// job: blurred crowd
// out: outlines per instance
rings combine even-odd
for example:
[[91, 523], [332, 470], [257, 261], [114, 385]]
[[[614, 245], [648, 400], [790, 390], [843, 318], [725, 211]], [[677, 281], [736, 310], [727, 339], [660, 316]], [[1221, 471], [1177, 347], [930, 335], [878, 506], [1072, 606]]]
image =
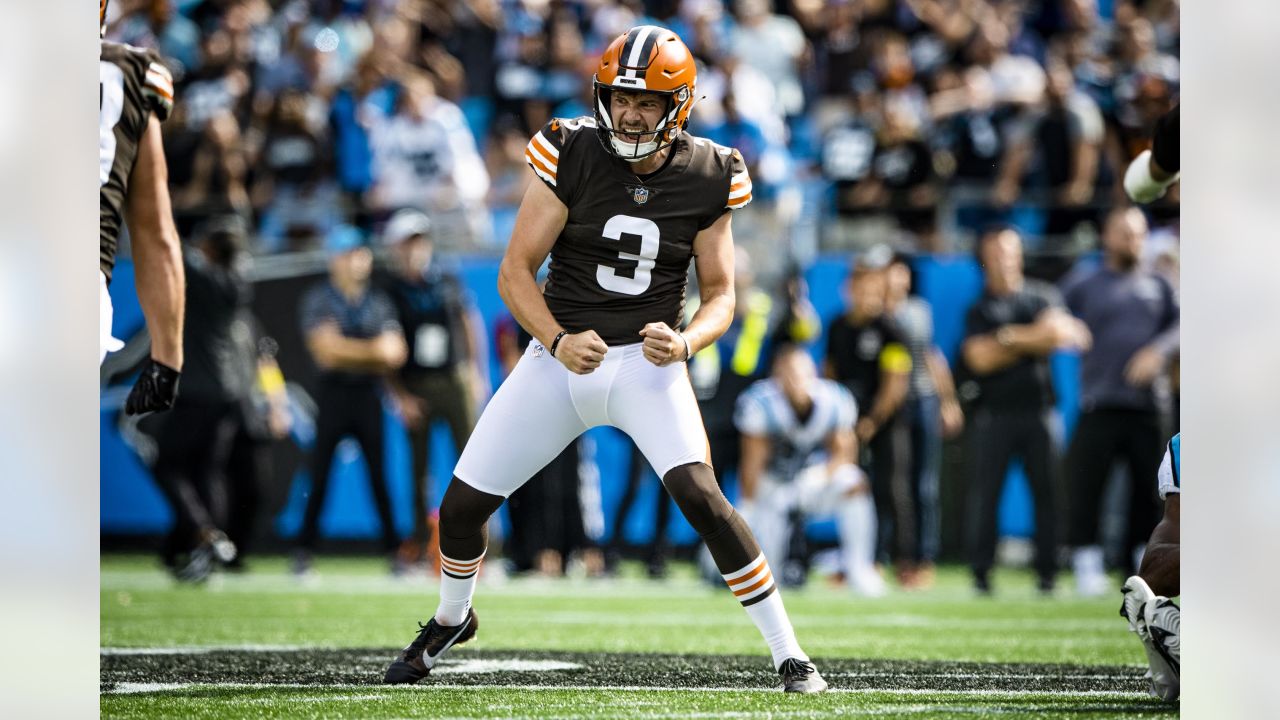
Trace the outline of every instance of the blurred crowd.
[[[752, 173], [755, 199], [736, 222], [738, 306], [730, 332], [690, 362], [719, 481], [733, 481], [743, 458], [739, 398], [759, 381], [798, 387], [821, 375], [841, 383], [857, 401], [857, 455], [874, 503], [874, 559], [906, 588], [929, 587], [940, 550], [943, 439], [955, 438], [964, 470], [950, 475], [963, 499], [964, 552], [979, 591], [991, 591], [998, 503], [1011, 461], [1022, 464], [1035, 499], [1036, 568], [1042, 590], [1052, 590], [1061, 560], [1068, 560], [1082, 592], [1099, 593], [1105, 566], [1124, 566], [1155, 523], [1154, 471], [1177, 416], [1177, 189], [1142, 213], [1126, 206], [1120, 179], [1178, 93], [1179, 0], [582, 0], [117, 0], [110, 8], [107, 38], [160, 49], [175, 77], [177, 107], [164, 128], [175, 216], [188, 242], [188, 277], [210, 276], [208, 295], [225, 310], [187, 325], [188, 357], [219, 357], [184, 374], [183, 422], [160, 432], [157, 478], [179, 513], [165, 556], [182, 578], [198, 579], [251, 543], [254, 525], [222, 531], [258, 511], [257, 482], [221, 468], [234, 461], [268, 470], [252, 456], [291, 432], [276, 354], [306, 353], [318, 373], [305, 426], [312, 482], [294, 561], [295, 572], [309, 573], [332, 462], [344, 438], [355, 438], [368, 465], [385, 550], [396, 573], [436, 559], [428, 477], [430, 426], [444, 422], [460, 450], [489, 392], [489, 342], [507, 371], [530, 339], [510, 318], [486, 329], [465, 286], [432, 257], [502, 251], [530, 175], [522, 154], [530, 135], [551, 118], [591, 114], [590, 81], [600, 51], [637, 23], [661, 24], [680, 33], [700, 65], [691, 132], [740, 149]], [[577, 557], [591, 573], [610, 573], [623, 549], [622, 531], [648, 473], [636, 452], [607, 538], [597, 469], [582, 439], [511, 499], [506, 555], [513, 569], [560, 575]], [[258, 342], [245, 312], [244, 267], [231, 256], [322, 250], [329, 271], [297, 308], [305, 348]], [[913, 288], [915, 259], [923, 253], [973, 251], [984, 267], [984, 293], [967, 315], [960, 352], [945, 354], [932, 337], [933, 312]], [[415, 527], [409, 539], [397, 537], [385, 481], [382, 404], [393, 409], [412, 437]], [[799, 274], [821, 252], [853, 253], [844, 312], [823, 329]], [[1048, 358], [1060, 350], [1082, 354], [1080, 422], [1067, 446]], [[804, 539], [805, 512], [797, 512], [775, 562], [786, 583], [801, 583], [818, 559]], [[665, 575], [668, 501], [662, 492], [646, 559], [651, 576]], [[810, 379], [802, 363], [773, 363], [780, 347], [824, 347]], [[1118, 505], [1107, 488], [1115, 465], [1128, 467], [1128, 492]], [[1127, 528], [1109, 556], [1101, 548], [1117, 506]], [[234, 476], [244, 487], [230, 494], [218, 486]]]
[[[316, 247], [332, 227], [345, 221], [373, 231], [396, 210], [411, 206], [429, 213], [448, 248], [496, 252], [505, 244], [527, 178], [521, 148], [548, 118], [591, 114], [590, 81], [599, 53], [625, 29], [644, 22], [670, 27], [686, 41], [699, 62], [698, 102], [690, 130], [743, 152], [757, 188], [749, 222], [738, 223], [741, 243], [784, 248], [802, 264], [822, 249], [861, 248], [882, 240], [925, 252], [964, 247], [991, 221], [1008, 220], [1022, 228], [1036, 251], [1070, 253], [1097, 241], [1102, 212], [1122, 199], [1122, 169], [1146, 144], [1152, 122], [1179, 92], [1179, 1], [1171, 0], [288, 0], [120, 0], [110, 5], [108, 38], [159, 49], [173, 71], [179, 103], [165, 130], [176, 215], [184, 231], [212, 212], [235, 212], [253, 227], [255, 253]], [[1153, 211], [1156, 222], [1167, 226], [1176, 216], [1176, 191]]]

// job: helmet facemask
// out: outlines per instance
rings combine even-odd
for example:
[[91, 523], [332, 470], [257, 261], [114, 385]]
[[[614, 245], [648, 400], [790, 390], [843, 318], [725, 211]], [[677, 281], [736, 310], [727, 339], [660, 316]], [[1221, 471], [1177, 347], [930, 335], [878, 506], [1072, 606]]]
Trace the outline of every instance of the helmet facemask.
[[[688, 86], [682, 86], [672, 91], [649, 90], [642, 87], [630, 87], [622, 84], [610, 85], [600, 82], [597, 76], [594, 82], [596, 129], [602, 145], [612, 154], [628, 162], [637, 162], [653, 155], [672, 145], [684, 130], [687, 123], [688, 112], [683, 113], [684, 121], [680, 120], [682, 112], [692, 101], [692, 92]], [[638, 134], [641, 139], [633, 141], [624, 136], [631, 134], [614, 127], [611, 109], [612, 93], [616, 91], [651, 94], [662, 98], [665, 102], [665, 110], [656, 128]]]

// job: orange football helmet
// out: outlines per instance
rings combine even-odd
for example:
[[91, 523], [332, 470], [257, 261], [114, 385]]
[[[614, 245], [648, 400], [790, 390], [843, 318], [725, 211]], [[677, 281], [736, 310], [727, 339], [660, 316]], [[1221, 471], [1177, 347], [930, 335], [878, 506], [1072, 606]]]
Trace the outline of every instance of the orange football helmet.
[[[696, 67], [692, 54], [678, 36], [670, 30], [649, 25], [635, 27], [614, 40], [602, 55], [598, 70], [594, 77], [595, 116], [598, 135], [606, 150], [627, 161], [634, 162], [654, 154], [673, 143], [685, 129], [695, 101]], [[655, 93], [664, 97], [668, 104], [664, 118], [652, 132], [642, 135], [642, 141], [630, 142], [623, 139], [613, 125], [610, 109], [611, 93], [615, 90]]]
[[106, 15], [108, 0], [100, 0], [100, 37], [105, 37], [106, 21]]

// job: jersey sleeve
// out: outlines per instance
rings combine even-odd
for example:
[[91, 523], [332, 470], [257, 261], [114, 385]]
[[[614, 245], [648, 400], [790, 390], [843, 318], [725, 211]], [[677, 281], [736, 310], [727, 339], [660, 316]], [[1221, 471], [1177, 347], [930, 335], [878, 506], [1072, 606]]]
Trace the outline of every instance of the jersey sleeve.
[[537, 177], [555, 192], [562, 202], [569, 204], [570, 184], [559, 172], [563, 153], [567, 146], [570, 138], [572, 121], [559, 118], [554, 118], [531, 138], [525, 149], [525, 159]]
[[761, 385], [757, 383], [750, 388], [740, 396], [736, 404], [734, 419], [735, 424], [740, 433], [758, 436], [768, 434], [769, 428], [768, 413], [766, 407]]
[[744, 160], [740, 152], [734, 149], [730, 157], [730, 184], [725, 207], [732, 210], [740, 209], [750, 203], [752, 196], [752, 182]]
[[142, 86], [144, 95], [150, 108], [161, 122], [166, 121], [172, 112], [174, 101], [174, 92], [172, 75], [162, 62], [158, 53], [154, 50], [147, 50], [144, 59], [146, 66], [144, 78]]
[[1176, 435], [1169, 443], [1158, 471], [1158, 486], [1159, 494], [1162, 500], [1170, 493], [1180, 493], [1180, 435]]

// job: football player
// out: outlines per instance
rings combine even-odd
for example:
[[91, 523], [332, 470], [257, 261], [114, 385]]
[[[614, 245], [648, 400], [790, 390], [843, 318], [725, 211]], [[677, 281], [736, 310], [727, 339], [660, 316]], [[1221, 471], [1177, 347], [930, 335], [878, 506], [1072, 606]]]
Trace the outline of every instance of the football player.
[[[685, 362], [724, 333], [735, 309], [731, 212], [751, 201], [752, 184], [740, 153], [684, 132], [696, 97], [696, 66], [690, 51], [673, 32], [653, 26], [638, 26], [615, 39], [601, 57], [593, 83], [594, 118], [552, 119], [527, 145], [525, 158], [537, 177], [525, 194], [498, 279], [499, 292], [515, 317], [534, 337], [513, 371], [488, 404], [460, 458], [440, 508], [441, 589], [436, 614], [385, 673], [386, 683], [412, 683], [426, 676], [448, 649], [475, 636], [478, 621], [470, 602], [487, 544], [486, 521], [508, 496], [587, 428], [611, 424], [630, 435], [709, 549], [728, 586], [764, 636], [787, 692], [821, 692], [827, 685], [796, 640], [768, 564], [748, 526], [720, 491], [709, 463], [708, 444]], [[700, 305], [687, 327], [679, 331], [690, 259], [697, 271]], [[550, 269], [545, 291], [539, 290], [534, 276], [550, 254]]]
[[1180, 693], [1180, 609], [1170, 598], [1180, 595], [1180, 434], [1174, 436], [1169, 443], [1158, 473], [1158, 488], [1165, 505], [1163, 518], [1152, 532], [1137, 575], [1129, 578], [1121, 589], [1124, 597], [1120, 612], [1141, 640], [1149, 661], [1150, 690], [1153, 695], [1169, 702], [1176, 700]]
[[1124, 176], [1124, 187], [1131, 200], [1140, 203], [1149, 203], [1164, 195], [1168, 187], [1180, 178], [1180, 105], [1175, 105], [1172, 109], [1156, 121], [1152, 142], [1152, 148], [1144, 151], [1131, 161]]
[[[112, 306], [108, 293], [122, 220], [128, 221], [136, 276], [135, 284], [151, 340], [151, 354], [125, 403], [126, 414], [139, 414], [170, 409], [176, 396], [183, 361], [182, 335], [185, 283], [179, 238], [171, 213], [160, 125], [169, 115], [173, 106], [173, 80], [156, 52], [102, 40], [100, 52], [100, 364], [108, 352], [123, 347], [111, 334]], [[100, 0], [100, 34], [105, 35], [107, 0]]]
[[804, 516], [835, 516], [848, 585], [857, 593], [869, 596], [883, 596], [886, 586], [874, 567], [876, 520], [868, 479], [857, 465], [857, 440], [854, 430], [858, 409], [852, 393], [837, 381], [819, 378], [813, 358], [799, 346], [789, 345], [779, 349], [770, 378], [754, 383], [738, 400], [734, 423], [742, 434], [740, 472], [742, 512], [758, 535], [768, 561], [779, 565], [784, 559], [792, 521]]

